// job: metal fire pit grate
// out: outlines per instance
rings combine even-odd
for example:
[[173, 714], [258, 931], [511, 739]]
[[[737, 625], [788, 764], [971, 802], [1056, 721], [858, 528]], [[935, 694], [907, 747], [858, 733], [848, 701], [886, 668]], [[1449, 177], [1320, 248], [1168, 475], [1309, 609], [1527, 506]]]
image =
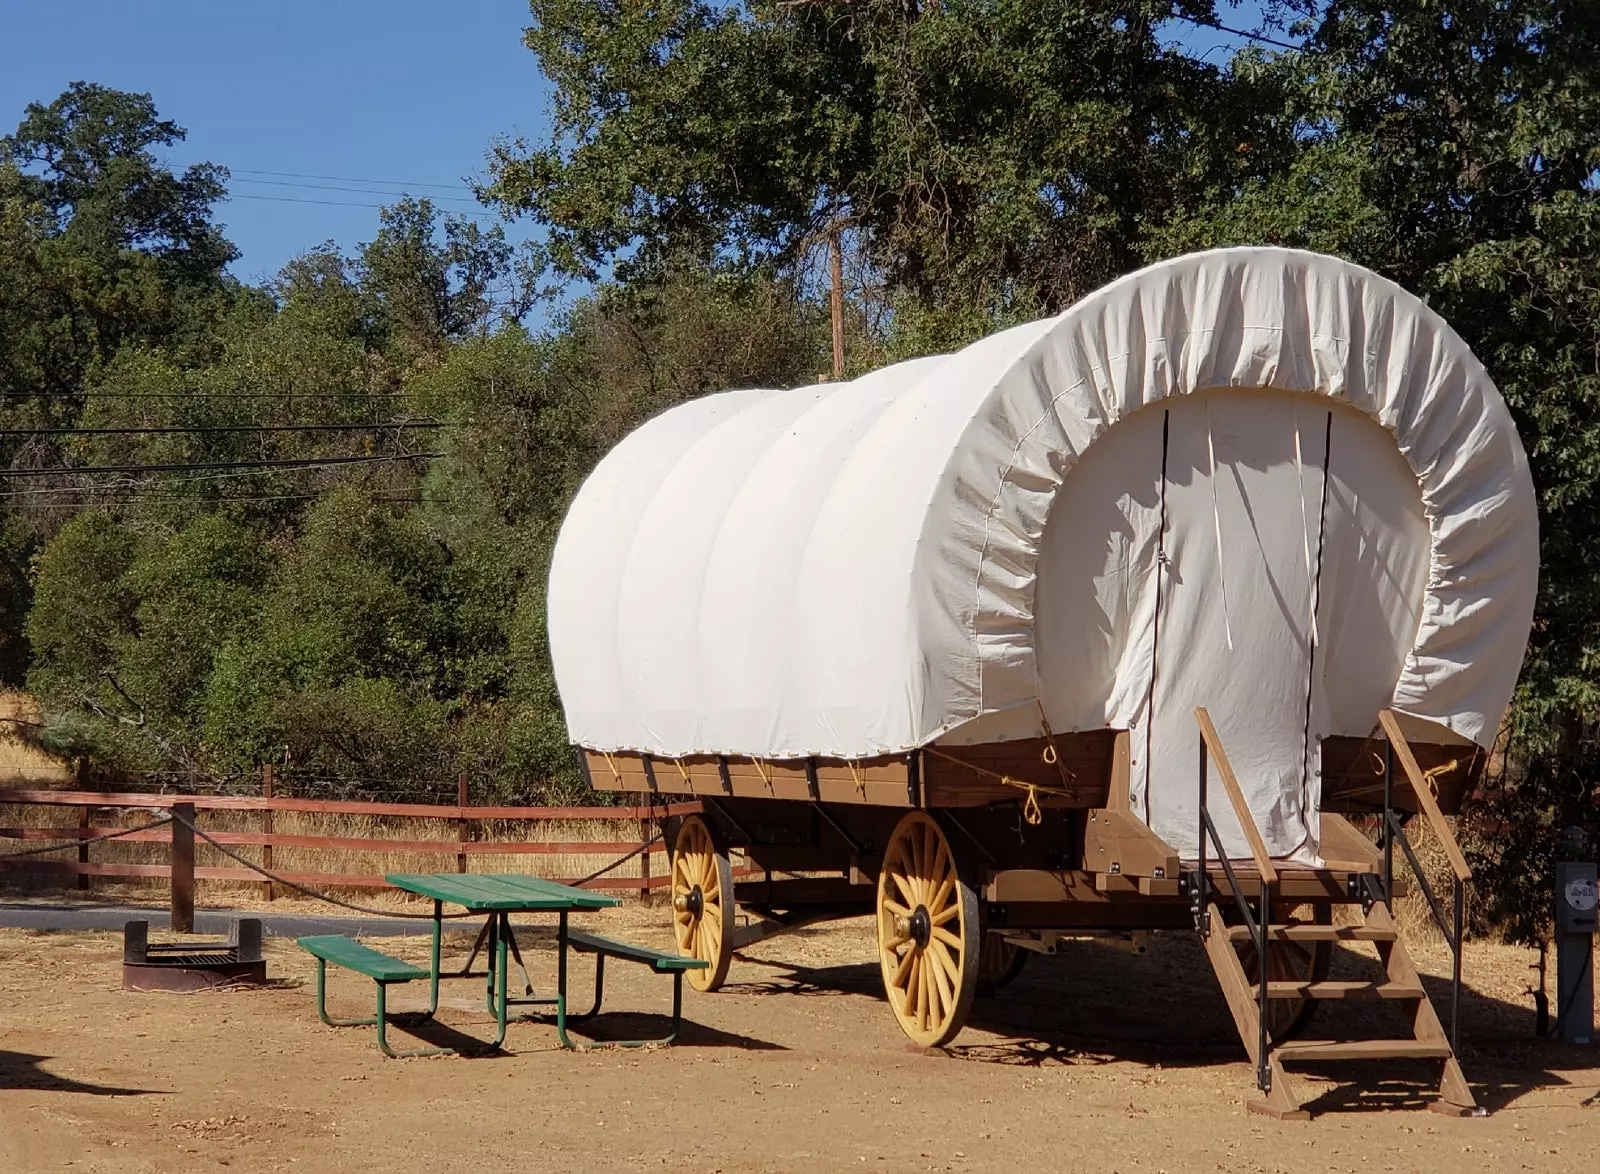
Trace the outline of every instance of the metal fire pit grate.
[[266, 981], [265, 961], [261, 952], [261, 921], [257, 918], [236, 918], [228, 940], [149, 944], [147, 920], [127, 921], [124, 931], [123, 988], [138, 990], [191, 991], [230, 985], [260, 985]]

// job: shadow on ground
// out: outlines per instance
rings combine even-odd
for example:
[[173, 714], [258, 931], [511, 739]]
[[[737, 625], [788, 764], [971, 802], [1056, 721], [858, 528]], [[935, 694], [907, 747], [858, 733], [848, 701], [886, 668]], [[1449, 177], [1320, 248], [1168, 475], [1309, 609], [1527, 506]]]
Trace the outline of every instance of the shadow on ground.
[[[1174, 933], [1155, 935], [1142, 955], [1094, 939], [1061, 942], [1057, 957], [1032, 957], [1019, 978], [994, 996], [975, 1001], [966, 1032], [942, 1051], [967, 1062], [1027, 1066], [1104, 1064], [1121, 1061], [1171, 1068], [1241, 1063], [1247, 1058], [1213, 974], [1196, 937]], [[1539, 1089], [1587, 1090], [1562, 1073], [1589, 1073], [1595, 1065], [1593, 1053], [1534, 1038], [1532, 1007], [1508, 1003], [1464, 984], [1461, 1007], [1462, 1042], [1460, 1060], [1480, 1102], [1492, 1113]], [[1351, 1063], [1294, 1069], [1313, 1113], [1360, 1112], [1401, 1107], [1422, 1107], [1435, 1098], [1438, 1076], [1437, 1062], [1397, 1061], [1386, 1063]], [[739, 956], [771, 977], [729, 985], [729, 991], [807, 996], [843, 992], [883, 999], [882, 977], [875, 962], [812, 967], [762, 957], [756, 948]], [[1304, 1038], [1395, 1038], [1411, 1034], [1400, 1004], [1365, 1001], [1320, 1003]], [[1336, 951], [1330, 978], [1375, 979], [1381, 976], [1375, 953], [1342, 946]], [[1440, 1018], [1449, 1025], [1449, 980], [1424, 976], [1424, 982]], [[1241, 1098], [1254, 1091], [1241, 1081]], [[1324, 1075], [1337, 1081], [1325, 1088]]]
[[40, 1067], [52, 1057], [0, 1050], [0, 1090], [24, 1090], [47, 1091], [107, 1096], [128, 1096], [156, 1094], [160, 1090], [115, 1087], [78, 1081], [52, 1074]]

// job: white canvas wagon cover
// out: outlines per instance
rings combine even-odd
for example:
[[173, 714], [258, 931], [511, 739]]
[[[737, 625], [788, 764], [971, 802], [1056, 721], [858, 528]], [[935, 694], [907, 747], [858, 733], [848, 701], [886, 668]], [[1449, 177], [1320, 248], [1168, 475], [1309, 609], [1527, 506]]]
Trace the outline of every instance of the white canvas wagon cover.
[[906, 361], [840, 384], [716, 394], [670, 409], [626, 437], [587, 478], [561, 529], [551, 571], [548, 618], [555, 671], [573, 741], [599, 751], [865, 758], [948, 740], [994, 740], [1089, 728], [1157, 729], [1138, 751], [1135, 803], [1157, 804], [1150, 785], [1170, 763], [1173, 794], [1193, 790], [1194, 704], [1207, 704], [1230, 748], [1275, 853], [1316, 841], [1302, 816], [1316, 809], [1314, 747], [1322, 734], [1367, 734], [1382, 704], [1433, 722], [1481, 745], [1491, 744], [1517, 677], [1535, 602], [1538, 553], [1536, 504], [1524, 454], [1505, 404], [1482, 366], [1438, 315], [1388, 280], [1336, 258], [1283, 249], [1241, 248], [1198, 253], [1153, 266], [1102, 288], [1056, 317], [1005, 330], [949, 355]]

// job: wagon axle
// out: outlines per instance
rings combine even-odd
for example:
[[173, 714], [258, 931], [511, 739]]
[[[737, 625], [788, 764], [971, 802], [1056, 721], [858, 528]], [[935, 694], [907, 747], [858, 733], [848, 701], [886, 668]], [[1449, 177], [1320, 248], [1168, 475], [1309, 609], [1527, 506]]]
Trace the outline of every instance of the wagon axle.
[[918, 948], [926, 948], [931, 938], [932, 923], [926, 906], [919, 904], [910, 917], [907, 927], [908, 934]]
[[687, 893], [677, 895], [674, 899], [674, 909], [678, 912], [688, 913], [692, 918], [700, 918], [704, 912], [704, 894], [698, 883]]

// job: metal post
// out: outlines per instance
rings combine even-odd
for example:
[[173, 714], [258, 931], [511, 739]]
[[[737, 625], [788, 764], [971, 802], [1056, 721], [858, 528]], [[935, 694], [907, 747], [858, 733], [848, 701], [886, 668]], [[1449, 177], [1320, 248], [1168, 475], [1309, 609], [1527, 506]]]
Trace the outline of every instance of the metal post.
[[[468, 776], [463, 773], [458, 775], [457, 784], [457, 805], [464, 809], [468, 802]], [[463, 816], [458, 822], [458, 842], [465, 844], [469, 838], [469, 821]], [[463, 874], [468, 872], [466, 852], [462, 851], [457, 854], [457, 872]]]
[[[641, 865], [641, 878], [640, 899], [644, 905], [649, 906], [652, 900], [651, 879], [651, 851], [648, 845], [653, 833], [653, 818], [648, 815], [639, 821], [640, 843], [646, 845], [640, 855]], [[653, 809], [653, 796], [648, 796], [650, 810]]]
[[1594, 1040], [1593, 939], [1600, 917], [1600, 890], [1595, 863], [1572, 858], [1589, 854], [1580, 829], [1567, 829], [1564, 852], [1569, 859], [1557, 862], [1554, 921], [1557, 962], [1557, 1029], [1562, 1043], [1589, 1045]]
[[196, 814], [193, 803], [177, 803], [172, 806], [170, 876], [171, 928], [174, 933], [194, 933], [195, 856], [192, 826]]
[[1207, 828], [1208, 752], [1205, 737], [1202, 732], [1199, 736], [1198, 761], [1198, 880], [1199, 888], [1197, 916], [1201, 921], [1203, 935], [1209, 932], [1209, 925], [1206, 916], [1206, 906], [1209, 896], [1209, 881], [1207, 869]]
[[[264, 763], [261, 769], [262, 783], [262, 798], [269, 800], [274, 797], [274, 769], [271, 763]], [[264, 836], [272, 836], [275, 831], [275, 821], [274, 812], [269, 808], [264, 808], [261, 814], [261, 829]], [[274, 855], [272, 843], [266, 842], [262, 849], [262, 867], [270, 871], [274, 868]], [[271, 880], [263, 881], [262, 890], [264, 899], [270, 902], [275, 900], [275, 886]]]
[[1258, 1024], [1257, 1079], [1258, 1087], [1268, 1093], [1271, 1089], [1271, 1068], [1268, 1058], [1269, 983], [1271, 974], [1268, 959], [1271, 899], [1271, 886], [1263, 876], [1260, 881], [1261, 901], [1257, 924], [1254, 928], [1257, 955], [1259, 994], [1258, 999]]
[[1452, 1051], [1459, 1051], [1459, 1013], [1464, 941], [1464, 904], [1465, 884], [1458, 877], [1454, 883], [1454, 932], [1450, 1038]]
[[1383, 793], [1383, 830], [1382, 877], [1385, 906], [1392, 912], [1393, 908], [1393, 845], [1395, 817], [1393, 810], [1394, 755], [1392, 742], [1385, 739], [1385, 763]]

